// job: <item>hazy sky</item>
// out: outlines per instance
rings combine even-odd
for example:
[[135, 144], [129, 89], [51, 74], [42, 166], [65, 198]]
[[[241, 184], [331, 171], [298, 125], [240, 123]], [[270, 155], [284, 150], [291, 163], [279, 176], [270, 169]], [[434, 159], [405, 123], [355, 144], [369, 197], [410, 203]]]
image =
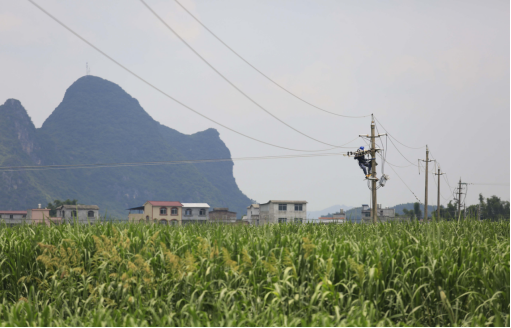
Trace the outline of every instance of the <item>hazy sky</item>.
[[[403, 144], [415, 147], [428, 145], [454, 188], [457, 180], [476, 183], [510, 183], [510, 1], [233, 1], [182, 0], [183, 4], [207, 26], [247, 60], [286, 88], [312, 103], [333, 112], [348, 115], [374, 114], [388, 131]], [[179, 100], [214, 119], [255, 138], [290, 148], [324, 149], [329, 147], [306, 138], [285, 126], [251, 103], [217, 75], [175, 37], [138, 0], [108, 1], [35, 1], [118, 61]], [[154, 119], [187, 135], [212, 127], [217, 129], [234, 157], [296, 154], [252, 141], [215, 125], [166, 98], [119, 68], [50, 19], [27, 1], [0, 0], [0, 103], [11, 97], [20, 100], [38, 128], [60, 103], [67, 88], [85, 73], [85, 62], [89, 63], [92, 74], [116, 83], [133, 96]], [[370, 131], [370, 118], [352, 119], [329, 115], [300, 102], [266, 80], [226, 49], [172, 0], [146, 1], [201, 54], [243, 91], [288, 124], [321, 141], [340, 145]], [[369, 202], [370, 194], [356, 161], [342, 156], [235, 162], [234, 173], [239, 187], [247, 196], [260, 202], [272, 199], [305, 199], [311, 211], [337, 204], [356, 206]], [[391, 177], [386, 186], [378, 191], [378, 202], [386, 206], [415, 201], [415, 197], [387, 164], [384, 171]], [[424, 173], [419, 174], [416, 166], [394, 169], [420, 200], [424, 201]], [[495, 194], [509, 201], [509, 186], [469, 185], [467, 203], [475, 203], [480, 192], [487, 196]], [[409, 149], [395, 142], [402, 154], [413, 163], [425, 158], [425, 149]], [[389, 141], [387, 159], [392, 164], [404, 166], [409, 164]], [[436, 187], [430, 175], [429, 204], [436, 204]], [[451, 192], [442, 177], [442, 196], [452, 200]], [[355, 148], [365, 143], [360, 139], [350, 144]]]

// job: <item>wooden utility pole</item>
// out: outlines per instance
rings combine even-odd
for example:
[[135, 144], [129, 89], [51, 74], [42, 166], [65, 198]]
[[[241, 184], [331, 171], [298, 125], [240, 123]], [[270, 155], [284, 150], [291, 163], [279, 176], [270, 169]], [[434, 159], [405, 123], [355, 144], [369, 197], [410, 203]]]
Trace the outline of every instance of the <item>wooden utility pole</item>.
[[440, 218], [440, 195], [441, 197], [440, 190], [440, 176], [446, 173], [440, 173], [440, 166], [438, 169], [438, 173], [435, 173], [435, 175], [438, 175], [438, 184], [437, 201], [437, 220], [441, 219]]
[[427, 145], [426, 146], [426, 160], [422, 160], [426, 163], [425, 166], [425, 193], [424, 212], [424, 219], [427, 220], [428, 218], [428, 207], [427, 209], [428, 203], [428, 177], [429, 173], [428, 168], [428, 163], [432, 161], [429, 160], [429, 149]]

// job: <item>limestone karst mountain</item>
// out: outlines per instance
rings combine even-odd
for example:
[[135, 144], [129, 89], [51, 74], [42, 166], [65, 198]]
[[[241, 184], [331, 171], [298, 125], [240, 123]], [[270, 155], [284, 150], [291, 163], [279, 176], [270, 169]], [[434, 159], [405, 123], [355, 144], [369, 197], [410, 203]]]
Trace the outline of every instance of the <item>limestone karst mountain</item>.
[[[230, 152], [214, 128], [190, 135], [186, 135], [153, 120], [137, 101], [116, 84], [94, 76], [83, 76], [68, 88], [63, 100], [40, 128], [36, 129], [26, 111], [18, 100], [8, 99], [0, 108], [0, 166], [113, 163], [171, 161], [207, 158], [230, 158]], [[242, 216], [251, 200], [240, 191], [233, 175], [233, 161], [203, 164], [162, 165], [89, 169], [48, 169], [41, 171], [0, 171], [0, 209], [12, 210], [25, 209], [57, 199], [78, 199], [80, 203], [100, 205], [101, 210], [119, 218], [126, 218], [126, 208], [142, 204], [147, 200], [177, 200], [183, 202], [206, 202], [215, 207], [228, 207]]]

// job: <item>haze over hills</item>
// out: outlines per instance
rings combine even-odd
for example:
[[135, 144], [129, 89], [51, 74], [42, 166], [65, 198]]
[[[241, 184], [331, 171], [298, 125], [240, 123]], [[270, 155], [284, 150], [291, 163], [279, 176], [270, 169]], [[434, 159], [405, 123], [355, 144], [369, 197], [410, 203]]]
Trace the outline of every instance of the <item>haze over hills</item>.
[[351, 210], [349, 209], [353, 208], [352, 206], [340, 205], [334, 205], [329, 207], [322, 210], [316, 211], [308, 211], [307, 214], [308, 218], [312, 219], [316, 219], [322, 216], [330, 214], [333, 214], [337, 212], [341, 209], [343, 209], [346, 211]]
[[[149, 116], [137, 101], [116, 84], [94, 76], [83, 76], [68, 88], [62, 102], [37, 130], [19, 100], [9, 99], [0, 108], [0, 166], [113, 163], [170, 161], [193, 159], [207, 159], [230, 158], [230, 152], [215, 129], [209, 129], [190, 135], [186, 135], [160, 124]], [[99, 205], [101, 210], [119, 218], [127, 217], [126, 208], [141, 205], [148, 200], [174, 200], [184, 202], [205, 202], [214, 207], [228, 207], [242, 216], [252, 201], [240, 191], [233, 175], [233, 161], [212, 163], [101, 168], [91, 169], [70, 169], [12, 172], [1, 172], [0, 209], [11, 210], [22, 210], [36, 207], [38, 203], [45, 204], [55, 199], [78, 199], [79, 203]]]

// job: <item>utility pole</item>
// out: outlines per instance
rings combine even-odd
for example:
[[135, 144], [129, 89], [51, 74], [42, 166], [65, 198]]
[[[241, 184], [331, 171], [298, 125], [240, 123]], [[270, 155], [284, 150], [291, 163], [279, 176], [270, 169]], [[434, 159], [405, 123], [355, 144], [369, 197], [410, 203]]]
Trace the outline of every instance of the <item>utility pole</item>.
[[462, 191], [461, 186], [462, 182], [461, 184], [461, 177], [459, 181], [458, 194], [458, 217], [461, 213], [461, 196], [462, 192], [460, 191]]
[[375, 126], [374, 119], [372, 116], [371, 129], [371, 157], [372, 187], [372, 220], [375, 225], [377, 222], [377, 202], [376, 183], [377, 179], [376, 178], [376, 160], [375, 137]]
[[371, 159], [371, 175], [370, 179], [372, 184], [371, 189], [372, 196], [371, 213], [371, 217], [373, 224], [377, 223], [377, 216], [378, 212], [377, 205], [377, 195], [376, 190], [378, 178], [376, 172], [376, 153], [381, 149], [377, 149], [375, 143], [375, 138], [387, 135], [385, 134], [380, 134], [376, 136], [375, 133], [375, 124], [373, 115], [371, 115], [372, 119], [371, 124], [371, 136], [367, 135], [358, 135], [361, 137], [369, 137], [371, 140], [371, 147], [370, 151]]
[[458, 193], [458, 217], [462, 216], [461, 215], [461, 195], [465, 193], [462, 192], [462, 185], [467, 185], [467, 183], [462, 183], [460, 177], [458, 189], [457, 195]]
[[440, 176], [446, 173], [440, 173], [441, 171], [439, 166], [438, 171], [439, 172], [434, 174], [437, 175], [438, 175], [438, 184], [437, 201], [437, 220], [441, 219], [440, 218], [440, 183]]
[[428, 168], [428, 163], [433, 161], [434, 160], [429, 160], [429, 149], [427, 145], [426, 146], [426, 160], [421, 160], [426, 163], [425, 166], [425, 193], [424, 212], [424, 219], [427, 220], [428, 218], [428, 207], [427, 209], [428, 203], [428, 177], [429, 173]]

